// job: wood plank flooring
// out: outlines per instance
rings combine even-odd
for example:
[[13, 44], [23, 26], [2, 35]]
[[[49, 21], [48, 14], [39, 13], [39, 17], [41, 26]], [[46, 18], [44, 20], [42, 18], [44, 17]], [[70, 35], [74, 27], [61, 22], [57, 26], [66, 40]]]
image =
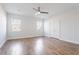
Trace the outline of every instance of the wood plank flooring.
[[70, 43], [68, 42], [62, 41], [54, 38], [44, 37], [36, 37], [32, 38], [26, 38], [22, 39], [8, 40], [0, 50], [0, 55], [78, 55], [79, 53], [79, 45]]

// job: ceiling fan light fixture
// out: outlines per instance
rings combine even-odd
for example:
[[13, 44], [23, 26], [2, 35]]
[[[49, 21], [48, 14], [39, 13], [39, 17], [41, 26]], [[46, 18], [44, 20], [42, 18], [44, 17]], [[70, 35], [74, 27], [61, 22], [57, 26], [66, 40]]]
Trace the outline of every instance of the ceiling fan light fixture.
[[40, 13], [41, 12], [36, 12], [35, 15], [39, 15]]

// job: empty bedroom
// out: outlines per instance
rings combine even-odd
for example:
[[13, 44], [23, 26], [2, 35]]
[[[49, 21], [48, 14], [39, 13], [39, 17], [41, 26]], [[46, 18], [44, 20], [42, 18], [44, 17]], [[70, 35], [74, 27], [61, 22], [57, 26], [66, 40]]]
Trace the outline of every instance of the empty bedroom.
[[79, 55], [79, 3], [0, 3], [0, 55]]

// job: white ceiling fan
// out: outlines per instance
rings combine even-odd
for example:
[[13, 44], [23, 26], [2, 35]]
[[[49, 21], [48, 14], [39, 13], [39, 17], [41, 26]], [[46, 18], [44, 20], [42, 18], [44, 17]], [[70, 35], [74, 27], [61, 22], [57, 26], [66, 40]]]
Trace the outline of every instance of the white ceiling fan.
[[42, 11], [41, 12], [40, 7], [37, 7], [37, 9], [35, 8], [32, 9], [36, 11], [40, 14], [40, 13], [44, 14], [48, 14], [48, 12]]

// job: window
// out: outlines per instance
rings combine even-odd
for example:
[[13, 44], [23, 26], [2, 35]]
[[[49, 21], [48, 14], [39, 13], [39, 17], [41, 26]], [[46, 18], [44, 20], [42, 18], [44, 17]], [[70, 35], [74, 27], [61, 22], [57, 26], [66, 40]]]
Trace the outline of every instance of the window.
[[12, 31], [21, 31], [21, 20], [15, 19], [11, 21], [12, 29]]
[[37, 30], [41, 29], [42, 25], [42, 21], [37, 21]]

